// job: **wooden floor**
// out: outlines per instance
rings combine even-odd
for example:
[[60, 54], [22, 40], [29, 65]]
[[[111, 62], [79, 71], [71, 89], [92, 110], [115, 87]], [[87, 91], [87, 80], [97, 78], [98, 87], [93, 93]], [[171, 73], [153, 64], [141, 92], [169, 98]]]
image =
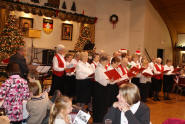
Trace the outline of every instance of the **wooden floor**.
[[151, 123], [154, 124], [162, 124], [166, 119], [171, 118], [177, 118], [185, 120], [185, 96], [182, 96], [174, 94], [171, 95], [172, 100], [166, 100], [168, 101], [163, 100], [162, 93], [161, 96], [161, 101], [159, 102], [155, 102], [151, 99], [148, 100], [146, 104], [149, 106], [151, 113]]

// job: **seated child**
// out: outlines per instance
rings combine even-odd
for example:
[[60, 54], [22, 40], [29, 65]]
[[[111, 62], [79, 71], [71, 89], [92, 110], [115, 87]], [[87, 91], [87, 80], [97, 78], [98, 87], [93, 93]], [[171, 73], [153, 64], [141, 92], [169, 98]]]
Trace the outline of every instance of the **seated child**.
[[58, 97], [55, 101], [55, 102], [52, 107], [51, 110], [50, 115], [49, 124], [69, 124], [71, 123], [71, 119], [69, 115], [71, 113], [72, 109], [72, 99], [69, 98], [65, 96], [60, 96], [62, 97]]
[[29, 117], [27, 121], [27, 124], [41, 124], [42, 122], [42, 121], [46, 115], [48, 109], [50, 109], [52, 103], [51, 102], [48, 97], [48, 93], [46, 92], [40, 94], [39, 92], [39, 88], [37, 84], [35, 83], [30, 83], [29, 85], [31, 98], [32, 99], [28, 100], [26, 107], [29, 114]]

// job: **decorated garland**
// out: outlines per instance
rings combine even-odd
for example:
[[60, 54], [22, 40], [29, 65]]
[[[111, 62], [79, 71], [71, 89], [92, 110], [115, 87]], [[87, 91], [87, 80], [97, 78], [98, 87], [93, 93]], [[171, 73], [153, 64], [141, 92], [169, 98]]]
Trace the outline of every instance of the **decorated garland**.
[[110, 16], [110, 21], [113, 25], [113, 29], [114, 29], [116, 24], [117, 24], [118, 20], [118, 16], [115, 14], [114, 14]]
[[[95, 17], [91, 17], [81, 14], [68, 12], [66, 11], [60, 10], [57, 8], [50, 7], [45, 5], [46, 6], [42, 6], [26, 3], [17, 1], [9, 0], [0, 0], [0, 8], [4, 8], [9, 10], [10, 11], [16, 11], [14, 10], [20, 11], [24, 11], [26, 13], [33, 13], [31, 14], [36, 15], [50, 17], [58, 18], [62, 20], [74, 21], [87, 24], [95, 24], [97, 20], [97, 18]], [[75, 7], [72, 8], [75, 9]]]

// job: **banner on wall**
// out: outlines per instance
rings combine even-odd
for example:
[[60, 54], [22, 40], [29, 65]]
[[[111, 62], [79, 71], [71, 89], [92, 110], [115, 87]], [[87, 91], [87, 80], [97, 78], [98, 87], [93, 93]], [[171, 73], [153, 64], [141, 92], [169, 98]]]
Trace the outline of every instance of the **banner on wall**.
[[43, 22], [43, 30], [47, 33], [51, 33], [53, 30], [53, 20], [51, 19], [45, 19], [44, 17]]

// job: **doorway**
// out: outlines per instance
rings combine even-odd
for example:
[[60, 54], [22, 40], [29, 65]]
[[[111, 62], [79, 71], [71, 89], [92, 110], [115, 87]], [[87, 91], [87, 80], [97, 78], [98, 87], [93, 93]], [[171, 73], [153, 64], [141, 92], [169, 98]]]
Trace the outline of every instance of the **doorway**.
[[161, 58], [162, 60], [162, 64], [164, 61], [163, 62], [164, 56], [164, 49], [157, 49], [157, 58]]

